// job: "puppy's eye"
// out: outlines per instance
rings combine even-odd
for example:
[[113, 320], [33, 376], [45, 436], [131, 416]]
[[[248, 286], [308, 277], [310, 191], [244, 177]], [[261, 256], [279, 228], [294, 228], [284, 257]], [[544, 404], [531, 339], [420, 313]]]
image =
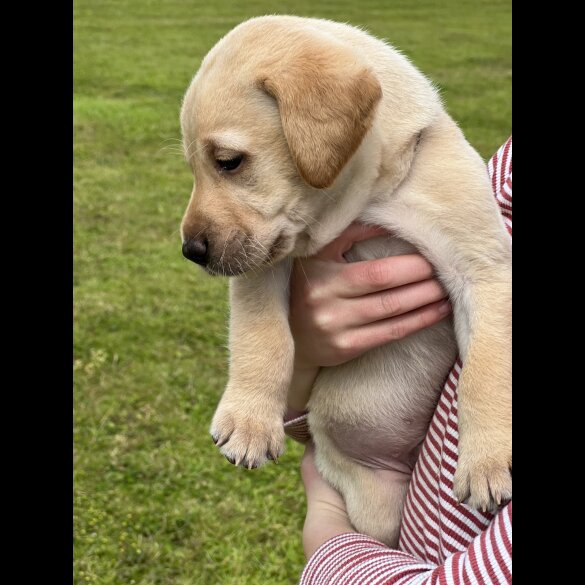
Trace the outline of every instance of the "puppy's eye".
[[243, 155], [239, 155], [235, 157], [228, 159], [216, 159], [216, 162], [221, 171], [232, 171], [238, 168], [241, 163], [243, 159]]

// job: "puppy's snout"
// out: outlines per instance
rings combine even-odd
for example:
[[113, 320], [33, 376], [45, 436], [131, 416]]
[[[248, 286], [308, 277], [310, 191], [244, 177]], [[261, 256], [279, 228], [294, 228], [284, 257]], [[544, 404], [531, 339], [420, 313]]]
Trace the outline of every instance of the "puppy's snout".
[[205, 266], [209, 263], [209, 248], [207, 239], [203, 237], [198, 237], [196, 238], [192, 238], [183, 243], [182, 250], [184, 257], [200, 265]]

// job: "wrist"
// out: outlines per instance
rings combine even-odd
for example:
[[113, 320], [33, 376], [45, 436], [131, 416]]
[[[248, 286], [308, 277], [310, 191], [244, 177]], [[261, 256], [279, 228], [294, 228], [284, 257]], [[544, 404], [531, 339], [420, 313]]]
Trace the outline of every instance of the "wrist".
[[349, 522], [346, 515], [333, 511], [311, 510], [309, 507], [303, 529], [303, 547], [306, 558], [309, 559], [319, 547], [329, 540], [342, 534], [355, 533], [355, 531]]

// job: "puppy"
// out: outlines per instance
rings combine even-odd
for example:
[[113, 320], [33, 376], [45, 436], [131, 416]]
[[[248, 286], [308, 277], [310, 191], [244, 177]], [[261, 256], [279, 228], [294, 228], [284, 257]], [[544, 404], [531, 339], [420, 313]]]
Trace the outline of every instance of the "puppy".
[[295, 350], [288, 322], [288, 284], [292, 258], [314, 254], [356, 220], [385, 228], [398, 237], [381, 237], [354, 245], [349, 261], [420, 251], [433, 265], [453, 304], [453, 319], [371, 351], [344, 365], [322, 369], [311, 391], [309, 422], [322, 475], [343, 494], [354, 527], [394, 547], [397, 543], [402, 508], [411, 472], [444, 379], [458, 352], [463, 362], [458, 391], [459, 456], [454, 481], [454, 494], [476, 508], [492, 510], [511, 496], [511, 244], [491, 191], [483, 162], [445, 111], [432, 84], [397, 50], [359, 29], [329, 21], [288, 16], [266, 16], [244, 22], [219, 41], [203, 61], [183, 100], [181, 121], [186, 157], [197, 180], [181, 225], [184, 256], [203, 266], [209, 274], [230, 276], [230, 351], [229, 380], [210, 430], [222, 453], [238, 466], [255, 467], [282, 454], [284, 442], [283, 421]]

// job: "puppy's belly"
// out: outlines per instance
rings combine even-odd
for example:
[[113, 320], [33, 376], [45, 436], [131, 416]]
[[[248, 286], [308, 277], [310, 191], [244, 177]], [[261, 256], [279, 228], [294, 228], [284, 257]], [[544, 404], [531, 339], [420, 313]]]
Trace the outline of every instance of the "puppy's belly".
[[[381, 420], [379, 425], [372, 427], [337, 422], [328, 426], [327, 431], [329, 436], [339, 453], [361, 465], [372, 469], [398, 472], [410, 475], [417, 456], [422, 437], [418, 432], [410, 432], [408, 437], [405, 441], [405, 432], [412, 430], [406, 427], [401, 435], [390, 432], [382, 426], [383, 420]], [[422, 419], [423, 426], [428, 421]], [[418, 420], [413, 423], [418, 427]]]
[[420, 445], [425, 435], [443, 383], [456, 357], [456, 345], [450, 321], [445, 321], [398, 342], [394, 342], [373, 350], [341, 366], [322, 369], [315, 383], [309, 404], [309, 423], [314, 430], [318, 449], [319, 432], [325, 433], [341, 455], [370, 468], [410, 474], [415, 463]]

